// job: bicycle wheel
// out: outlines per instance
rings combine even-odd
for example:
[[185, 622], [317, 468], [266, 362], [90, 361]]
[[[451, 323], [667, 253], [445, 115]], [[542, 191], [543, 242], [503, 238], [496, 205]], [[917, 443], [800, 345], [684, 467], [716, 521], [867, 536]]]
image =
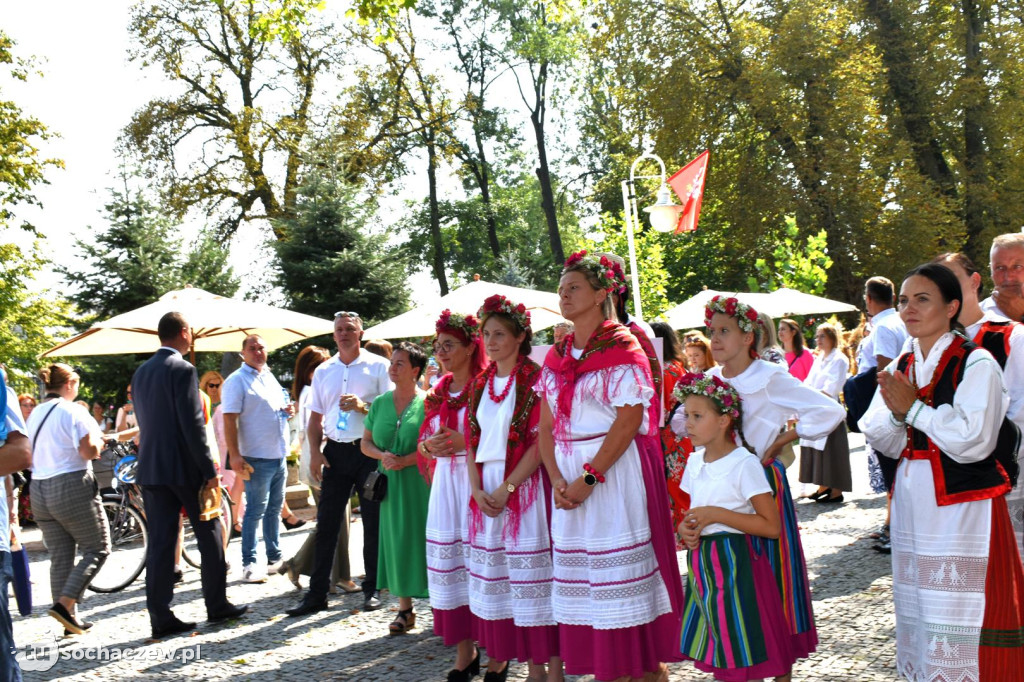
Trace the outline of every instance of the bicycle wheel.
[[[201, 557], [198, 546], [191, 524], [187, 518], [183, 518], [183, 528], [182, 559], [190, 565], [196, 568], [201, 568]], [[221, 514], [218, 520], [221, 524], [223, 537], [226, 551], [227, 541], [230, 537], [230, 529], [231, 509], [229, 496], [225, 492], [221, 497]]]
[[97, 592], [108, 593], [122, 590], [133, 582], [145, 569], [148, 532], [145, 520], [136, 508], [118, 501], [109, 500], [102, 503], [109, 524], [111, 536], [111, 551], [106, 560], [89, 585], [89, 589]]

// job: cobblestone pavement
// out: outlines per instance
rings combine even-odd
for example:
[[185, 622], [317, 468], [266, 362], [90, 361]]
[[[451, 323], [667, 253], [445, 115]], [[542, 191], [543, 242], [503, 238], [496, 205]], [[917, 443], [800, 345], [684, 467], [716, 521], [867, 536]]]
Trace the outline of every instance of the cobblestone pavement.
[[[432, 634], [431, 614], [426, 600], [416, 601], [417, 628], [406, 636], [388, 637], [387, 626], [397, 611], [397, 599], [385, 597], [386, 609], [368, 613], [361, 612], [362, 595], [332, 595], [328, 611], [292, 620], [283, 611], [297, 602], [301, 594], [282, 576], [272, 576], [265, 585], [240, 583], [240, 540], [231, 541], [228, 558], [235, 566], [228, 584], [228, 597], [236, 604], [250, 603], [251, 611], [240, 620], [213, 626], [206, 624], [198, 570], [187, 568], [184, 582], [176, 590], [174, 611], [180, 618], [200, 622], [192, 635], [155, 642], [149, 639], [150, 629], [145, 606], [144, 575], [120, 594], [88, 594], [80, 613], [96, 624], [87, 635], [54, 639], [62, 630], [45, 612], [49, 605], [48, 559], [37, 529], [27, 532], [34, 582], [34, 612], [28, 617], [15, 616], [14, 629], [17, 644], [42, 643], [57, 644], [57, 659], [48, 670], [25, 671], [26, 680], [118, 680], [128, 678], [168, 680], [255, 680], [267, 682], [335, 680], [390, 680], [412, 682], [444, 679], [455, 655]], [[810, 572], [820, 642], [816, 654], [795, 666], [793, 680], [857, 681], [894, 680], [894, 624], [889, 557], [875, 553], [865, 535], [883, 523], [885, 496], [869, 493], [862, 438], [851, 435], [854, 490], [840, 506], [798, 502], [802, 536]], [[690, 664], [671, 665], [671, 680], [711, 680], [711, 676], [696, 672]], [[283, 533], [282, 544], [286, 558], [299, 547], [310, 526]], [[85, 660], [103, 646], [111, 659], [114, 649], [133, 649], [132, 660]], [[353, 523], [352, 563], [361, 564], [361, 524]], [[526, 679], [526, 666], [514, 663], [508, 679]], [[789, 470], [795, 496], [800, 493], [796, 464]], [[177, 650], [177, 659], [159, 658]], [[312, 509], [298, 512], [308, 518]], [[198, 660], [182, 660], [197, 653]]]

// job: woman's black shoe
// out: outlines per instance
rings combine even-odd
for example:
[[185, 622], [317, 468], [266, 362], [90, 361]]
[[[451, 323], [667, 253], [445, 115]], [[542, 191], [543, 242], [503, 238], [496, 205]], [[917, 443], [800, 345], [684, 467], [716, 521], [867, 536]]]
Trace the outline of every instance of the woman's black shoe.
[[815, 500], [816, 503], [844, 503], [844, 498], [842, 492], [838, 496], [834, 497], [820, 497]]
[[832, 489], [828, 488], [823, 491], [817, 492], [807, 496], [808, 499], [815, 501], [821, 501], [821, 498], [831, 495]]
[[475, 658], [463, 670], [455, 669], [450, 670], [447, 677], [447, 682], [469, 682], [475, 676], [479, 674], [480, 670], [480, 654], [478, 649]]
[[484, 682], [505, 682], [509, 671], [509, 664], [507, 661], [504, 669], [499, 673], [487, 671], [484, 677]]

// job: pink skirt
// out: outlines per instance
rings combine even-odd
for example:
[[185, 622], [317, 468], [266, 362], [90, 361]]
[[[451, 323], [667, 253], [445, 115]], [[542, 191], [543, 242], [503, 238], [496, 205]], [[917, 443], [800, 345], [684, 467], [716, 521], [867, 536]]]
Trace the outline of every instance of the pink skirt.
[[432, 609], [434, 625], [434, 633], [442, 638], [445, 646], [453, 646], [463, 641], [476, 639], [475, 632], [475, 618], [472, 614], [467, 604], [454, 609], [446, 610]]
[[550, 626], [520, 627], [515, 625], [512, 619], [496, 620], [487, 620], [474, 617], [475, 634], [479, 645], [486, 649], [489, 658], [501, 661], [517, 660], [524, 663], [546, 664], [550, 659], [559, 655], [559, 626]]

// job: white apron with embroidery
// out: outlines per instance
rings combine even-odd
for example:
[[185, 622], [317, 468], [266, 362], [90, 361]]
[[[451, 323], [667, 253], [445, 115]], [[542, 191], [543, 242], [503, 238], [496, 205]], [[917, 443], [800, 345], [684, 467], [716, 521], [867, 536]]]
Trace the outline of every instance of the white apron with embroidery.
[[[554, 613], [558, 623], [590, 626], [596, 629], [621, 629], [649, 623], [671, 610], [669, 596], [658, 567], [652, 542], [641, 462], [635, 442], [631, 442], [624, 453], [605, 474], [606, 482], [597, 484], [586, 501], [574, 510], [553, 510], [551, 528], [554, 551]], [[648, 405], [655, 392], [630, 364], [584, 374], [577, 380], [567, 442], [555, 438], [555, 452], [559, 470], [569, 483], [583, 472], [583, 464], [592, 461], [617, 415], [617, 407], [629, 405]], [[557, 390], [554, 373], [545, 367], [537, 388], [547, 401], [553, 414], [557, 414]], [[649, 427], [646, 408], [640, 433], [646, 434]]]
[[[985, 607], [986, 576], [991, 534], [991, 499], [940, 506], [936, 502], [934, 478], [929, 460], [902, 460], [899, 465], [892, 498], [891, 521], [893, 588], [895, 605], [898, 673], [913, 681], [953, 680], [968, 682], [978, 681], [978, 648]], [[963, 379], [955, 392], [953, 404], [911, 410], [913, 423], [932, 438], [937, 446], [961, 464], [983, 460], [994, 448], [998, 427], [1009, 406], [998, 366], [988, 352], [980, 348], [970, 355]], [[906, 444], [906, 428], [895, 424], [878, 391], [859, 425], [876, 449], [889, 456], [898, 456]], [[915, 342], [916, 385], [923, 386], [930, 382], [943, 352], [954, 338], [948, 333], [937, 341], [925, 360]], [[896, 360], [887, 369], [895, 369]]]

